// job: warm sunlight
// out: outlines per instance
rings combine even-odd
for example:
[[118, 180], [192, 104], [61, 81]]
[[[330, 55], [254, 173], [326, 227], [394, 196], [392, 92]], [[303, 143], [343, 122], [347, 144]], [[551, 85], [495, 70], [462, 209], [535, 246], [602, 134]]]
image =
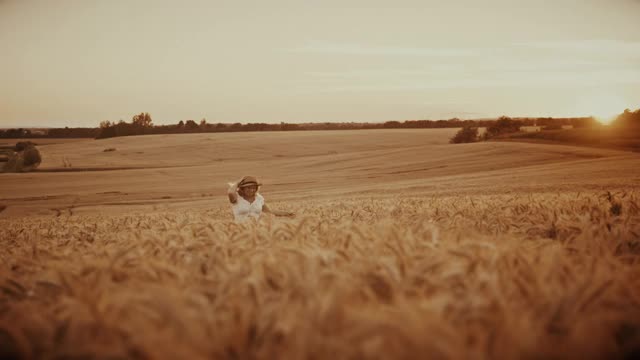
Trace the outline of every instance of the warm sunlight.
[[640, 0], [477, 1], [407, 0], [240, 1], [222, 0], [0, 0], [0, 337], [0, 360], [42, 358], [256, 359], [359, 358], [519, 359], [536, 358], [640, 359], [640, 30]]
[[621, 97], [612, 92], [594, 93], [579, 97], [576, 103], [575, 112], [594, 117], [600, 122], [606, 125], [612, 122], [618, 114], [622, 113], [625, 109], [629, 107]]

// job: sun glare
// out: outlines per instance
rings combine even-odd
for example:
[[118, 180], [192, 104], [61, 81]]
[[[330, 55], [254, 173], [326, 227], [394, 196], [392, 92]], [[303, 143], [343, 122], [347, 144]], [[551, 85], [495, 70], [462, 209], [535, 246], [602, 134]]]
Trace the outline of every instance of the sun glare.
[[620, 96], [618, 96], [614, 93], [602, 93], [600, 94], [591, 94], [581, 97], [577, 100], [575, 113], [579, 114], [583, 114], [587, 116], [593, 116], [598, 121], [603, 124], [608, 125], [620, 114], [628, 107]]

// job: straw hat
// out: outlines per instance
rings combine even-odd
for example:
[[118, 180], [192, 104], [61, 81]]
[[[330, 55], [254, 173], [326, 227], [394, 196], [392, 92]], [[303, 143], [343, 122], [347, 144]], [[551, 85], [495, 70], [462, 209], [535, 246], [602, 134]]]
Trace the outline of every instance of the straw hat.
[[252, 176], [246, 176], [242, 178], [238, 185], [239, 188], [251, 186], [258, 186], [263, 185], [257, 181], [259, 180]]

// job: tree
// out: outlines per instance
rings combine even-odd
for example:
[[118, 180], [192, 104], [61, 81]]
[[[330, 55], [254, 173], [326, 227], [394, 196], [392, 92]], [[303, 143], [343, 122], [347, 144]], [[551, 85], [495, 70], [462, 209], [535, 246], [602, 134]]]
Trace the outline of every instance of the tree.
[[399, 128], [401, 127], [401, 123], [397, 121], [388, 121], [383, 124], [384, 129], [385, 128]]
[[463, 127], [451, 138], [449, 142], [453, 144], [462, 143], [469, 143], [478, 141], [478, 127]]
[[640, 131], [640, 109], [633, 111], [629, 109], [625, 109], [623, 113], [616, 117], [616, 118], [611, 124], [614, 128], [630, 130], [635, 131]]
[[198, 129], [198, 124], [193, 120], [187, 120], [184, 126], [185, 126], [185, 128], [189, 130], [193, 130]]
[[505, 116], [502, 116], [493, 124], [487, 127], [485, 135], [486, 139], [487, 138], [493, 137], [508, 133], [519, 132], [521, 124], [517, 121]]
[[152, 127], [152, 121], [151, 116], [147, 113], [141, 113], [133, 116], [132, 121], [132, 125], [140, 127], [147, 128]]
[[99, 139], [115, 137], [117, 136], [116, 129], [116, 127], [114, 126], [111, 126], [107, 127], [101, 128], [100, 132], [96, 138]]
[[283, 122], [281, 122], [280, 129], [284, 131], [298, 130], [299, 128], [300, 127], [296, 124], [290, 124]]

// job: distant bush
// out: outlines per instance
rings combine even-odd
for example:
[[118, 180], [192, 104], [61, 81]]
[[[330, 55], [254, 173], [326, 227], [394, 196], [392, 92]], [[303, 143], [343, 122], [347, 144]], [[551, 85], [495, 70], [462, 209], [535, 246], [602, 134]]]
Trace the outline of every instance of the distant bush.
[[612, 127], [617, 129], [628, 130], [635, 132], [640, 131], [640, 109], [633, 111], [626, 109], [623, 113], [616, 117], [616, 119], [611, 123]]
[[478, 141], [478, 127], [463, 127], [451, 138], [449, 142], [453, 144], [462, 143], [469, 143]]
[[42, 160], [39, 150], [36, 148], [35, 143], [28, 141], [23, 142], [19, 142], [12, 148], [7, 149], [6, 147], [2, 149], [3, 156], [0, 162], [5, 162], [4, 166], [0, 166], [0, 172], [26, 172], [34, 170], [39, 166]]
[[42, 160], [41, 155], [37, 148], [32, 145], [28, 145], [22, 149], [24, 160], [24, 167], [27, 168], [27, 167], [36, 168], [38, 167]]
[[33, 142], [29, 141], [19, 141], [21, 142], [17, 142], [14, 148], [15, 148], [15, 151], [24, 151], [28, 149], [28, 148], [35, 147], [37, 144]]
[[517, 121], [505, 116], [502, 116], [493, 124], [487, 127], [486, 131], [484, 135], [485, 139], [495, 137], [501, 135], [518, 132], [521, 126], [521, 122]]

